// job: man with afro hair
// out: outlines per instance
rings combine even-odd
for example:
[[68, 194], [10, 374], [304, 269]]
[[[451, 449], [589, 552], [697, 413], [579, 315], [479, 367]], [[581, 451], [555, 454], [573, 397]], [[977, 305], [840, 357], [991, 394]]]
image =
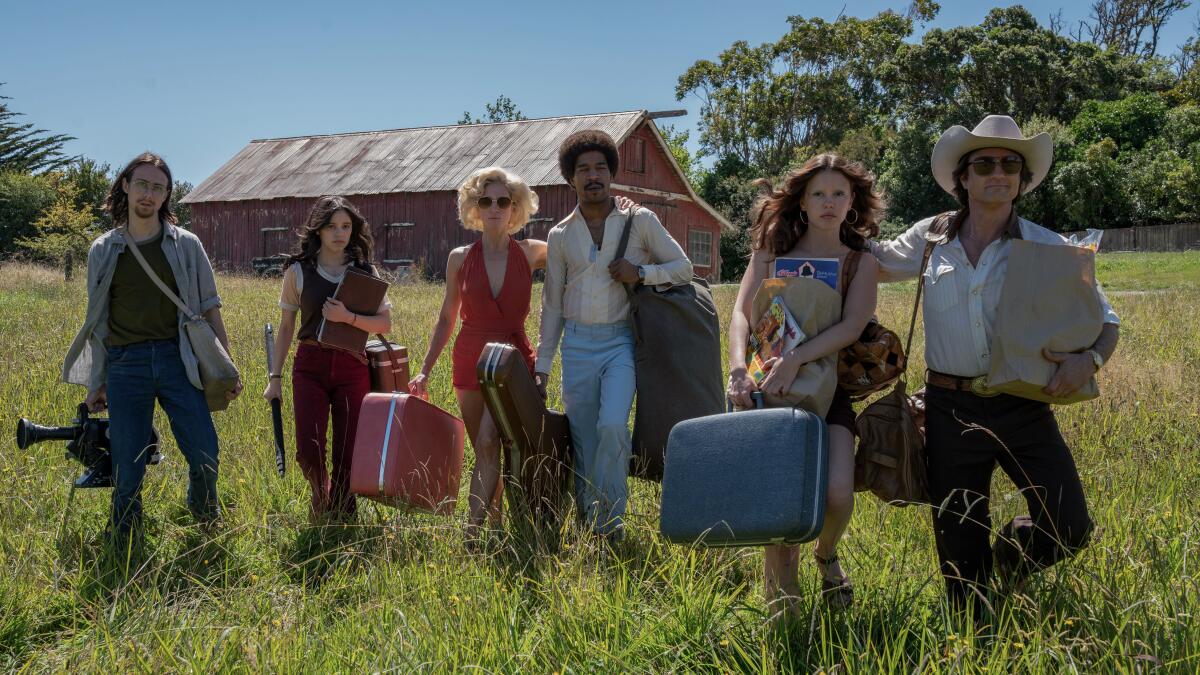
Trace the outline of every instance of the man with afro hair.
[[[574, 447], [575, 493], [578, 515], [594, 532], [614, 541], [622, 537], [627, 493], [626, 482], [632, 446], [628, 423], [635, 391], [634, 346], [625, 284], [672, 284], [689, 282], [693, 265], [653, 212], [636, 206], [622, 210], [610, 193], [610, 185], [619, 165], [618, 147], [607, 133], [597, 130], [583, 130], [569, 136], [559, 148], [559, 165], [565, 179], [576, 191], [579, 206], [549, 232], [546, 277], [543, 289], [540, 337], [535, 368], [542, 395], [561, 339], [562, 347], [563, 402], [570, 425]], [[617, 260], [616, 250], [627, 221], [631, 227], [625, 255]]]

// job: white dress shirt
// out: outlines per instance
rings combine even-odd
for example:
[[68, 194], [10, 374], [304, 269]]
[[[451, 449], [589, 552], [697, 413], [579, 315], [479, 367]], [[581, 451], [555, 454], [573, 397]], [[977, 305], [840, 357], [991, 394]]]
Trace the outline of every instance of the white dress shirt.
[[[567, 320], [585, 324], [608, 324], [627, 320], [629, 311], [629, 301], [623, 285], [611, 277], [608, 267], [614, 258], [629, 211], [614, 210], [606, 217], [601, 245], [594, 244], [585, 219], [577, 206], [573, 213], [549, 231], [546, 275], [543, 287], [539, 342], [535, 368], [536, 372], [549, 372]], [[670, 235], [654, 213], [641, 207], [635, 207], [630, 236], [624, 258], [645, 270], [644, 285], [668, 285], [688, 282], [692, 276], [692, 265], [681, 247]]]
[[[1004, 280], [1014, 231], [989, 244], [981, 254], [976, 265], [972, 267], [958, 237], [943, 241], [934, 247], [924, 276], [923, 317], [925, 329], [925, 355], [927, 367], [936, 372], [962, 377], [985, 376], [990, 367], [991, 341]], [[894, 281], [913, 278], [918, 274], [929, 230], [935, 216], [917, 223], [893, 241], [871, 242], [871, 251], [879, 261], [879, 281]], [[1039, 244], [1070, 245], [1064, 237], [1024, 219], [1018, 219], [1019, 237]], [[1120, 324], [1097, 279], [1096, 290], [1106, 323]]]

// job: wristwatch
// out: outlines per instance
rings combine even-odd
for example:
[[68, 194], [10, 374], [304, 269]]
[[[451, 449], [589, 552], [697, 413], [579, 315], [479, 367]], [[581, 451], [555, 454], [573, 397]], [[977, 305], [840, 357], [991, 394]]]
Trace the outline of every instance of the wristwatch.
[[1085, 352], [1091, 356], [1097, 372], [1102, 368], [1105, 362], [1103, 357], [1096, 349], [1090, 349]]
[[644, 282], [646, 274], [645, 267], [639, 265], [637, 268], [638, 273], [639, 281]]

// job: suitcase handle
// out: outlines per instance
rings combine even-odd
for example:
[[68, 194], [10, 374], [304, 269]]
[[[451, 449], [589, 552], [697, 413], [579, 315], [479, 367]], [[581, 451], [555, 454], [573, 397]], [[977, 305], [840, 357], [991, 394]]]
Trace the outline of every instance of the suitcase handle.
[[[750, 394], [751, 399], [754, 404], [756, 409], [763, 409], [765, 406], [764, 397], [761, 391], [755, 391]], [[727, 397], [726, 401], [727, 405], [727, 412], [731, 413], [734, 412], [733, 403], [731, 399]]]

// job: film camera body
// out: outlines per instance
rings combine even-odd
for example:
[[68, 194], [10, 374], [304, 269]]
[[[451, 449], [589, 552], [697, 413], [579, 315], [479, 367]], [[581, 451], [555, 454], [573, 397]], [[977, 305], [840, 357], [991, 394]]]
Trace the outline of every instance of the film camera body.
[[[72, 426], [48, 427], [35, 424], [24, 418], [20, 419], [17, 425], [16, 440], [18, 448], [22, 450], [33, 444], [52, 440], [67, 441], [67, 457], [79, 461], [86, 469], [74, 482], [76, 488], [107, 488], [113, 486], [113, 473], [108, 419], [90, 418], [86, 404], [79, 404], [78, 415]], [[144, 453], [148, 465], [157, 464], [161, 461], [158, 432], [152, 428]]]

